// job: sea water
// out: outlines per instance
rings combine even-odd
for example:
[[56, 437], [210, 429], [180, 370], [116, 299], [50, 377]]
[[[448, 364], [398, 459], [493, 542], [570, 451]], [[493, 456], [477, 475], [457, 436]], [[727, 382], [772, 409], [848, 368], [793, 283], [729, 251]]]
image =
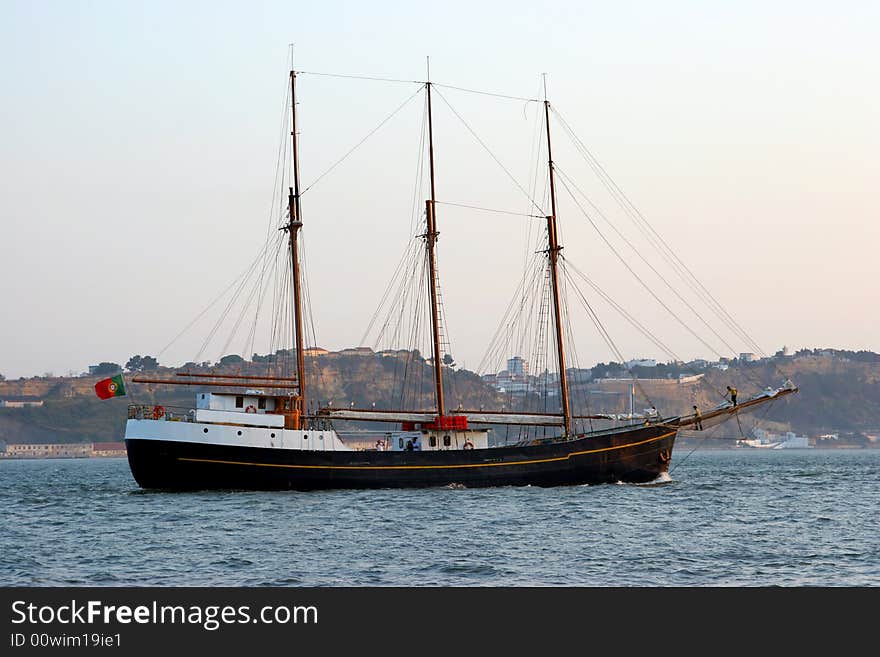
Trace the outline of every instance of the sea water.
[[18, 586], [602, 586], [880, 586], [880, 450], [675, 450], [670, 475], [651, 485], [607, 485], [545, 488], [523, 487], [304, 492], [158, 492], [139, 490], [124, 459], [0, 460], [0, 584]]

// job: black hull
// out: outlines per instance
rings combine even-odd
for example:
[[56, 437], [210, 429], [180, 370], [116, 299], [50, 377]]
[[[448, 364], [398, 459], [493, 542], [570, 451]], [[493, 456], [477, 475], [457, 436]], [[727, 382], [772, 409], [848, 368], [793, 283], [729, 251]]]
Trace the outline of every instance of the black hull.
[[523, 485], [548, 486], [609, 483], [618, 482], [643, 483], [652, 481], [667, 470], [677, 431], [661, 426], [646, 426], [547, 444], [472, 450], [406, 452], [330, 451], [311, 451], [214, 445], [197, 443], [130, 438], [125, 440], [132, 475], [141, 487], [149, 489], [187, 490], [224, 489], [265, 490], [307, 490], [432, 487], [455, 485], [470, 487], [519, 486]]

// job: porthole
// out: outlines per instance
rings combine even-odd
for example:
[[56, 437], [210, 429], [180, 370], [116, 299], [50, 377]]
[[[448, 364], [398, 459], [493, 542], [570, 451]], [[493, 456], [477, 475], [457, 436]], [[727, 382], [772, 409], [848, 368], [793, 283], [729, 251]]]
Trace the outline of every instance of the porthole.
[[308, 439], [308, 435], [303, 435], [303, 439], [306, 440]]
[[404, 442], [403, 439], [404, 438], [400, 438], [399, 441], [399, 446], [402, 450]]
[[241, 436], [242, 435], [242, 431], [239, 430], [237, 433], [238, 436]]
[[208, 433], [208, 428], [204, 428], [203, 431], [204, 433]]
[[443, 440], [443, 442], [444, 446], [449, 447], [451, 444], [451, 437], [448, 435], [444, 435]]
[[271, 438], [275, 438], [276, 436], [276, 434], [275, 433], [271, 433], [270, 436]]
[[432, 447], [436, 447], [437, 442], [436, 440], [436, 436], [432, 435], [429, 440], [429, 445]]

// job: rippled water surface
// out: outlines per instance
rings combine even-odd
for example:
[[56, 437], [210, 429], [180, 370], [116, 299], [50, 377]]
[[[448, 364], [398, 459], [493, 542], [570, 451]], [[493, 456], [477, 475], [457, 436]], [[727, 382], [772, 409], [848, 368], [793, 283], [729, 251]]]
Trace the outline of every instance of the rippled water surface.
[[235, 492], [168, 493], [139, 490], [124, 459], [0, 460], [0, 585], [89, 585], [493, 586], [722, 586], [880, 585], [880, 450], [738, 450], [675, 452], [670, 480], [650, 485], [611, 485], [550, 488], [441, 489], [313, 492]]

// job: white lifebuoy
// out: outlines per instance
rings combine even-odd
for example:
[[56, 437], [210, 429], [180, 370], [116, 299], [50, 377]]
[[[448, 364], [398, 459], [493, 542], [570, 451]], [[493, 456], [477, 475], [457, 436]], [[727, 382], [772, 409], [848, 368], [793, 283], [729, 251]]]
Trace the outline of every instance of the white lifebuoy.
[[466, 440], [463, 446], [463, 449], [467, 450], [474, 449], [474, 445], [473, 444], [470, 440]]
[[253, 405], [251, 404], [246, 407], [245, 410], [246, 413], [255, 413], [257, 412], [257, 408]]

